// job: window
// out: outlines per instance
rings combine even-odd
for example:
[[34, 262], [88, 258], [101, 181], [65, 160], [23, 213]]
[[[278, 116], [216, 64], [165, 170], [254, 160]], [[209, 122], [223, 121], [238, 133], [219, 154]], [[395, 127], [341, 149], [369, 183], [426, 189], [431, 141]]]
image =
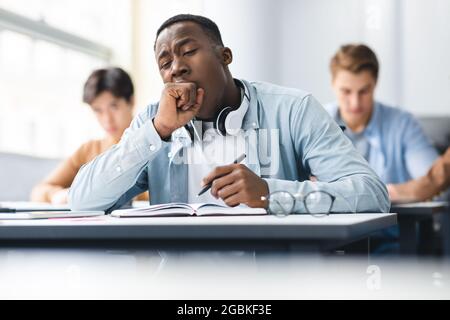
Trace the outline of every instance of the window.
[[0, 151], [23, 153], [40, 156], [61, 158], [73, 153], [80, 144], [92, 138], [100, 138], [103, 134], [88, 107], [82, 103], [82, 90], [84, 82], [92, 70], [112, 64], [127, 68], [131, 49], [130, 5], [128, 0], [116, 0], [113, 7], [110, 0], [89, 1], [85, 0], [33, 0], [0, 0]]

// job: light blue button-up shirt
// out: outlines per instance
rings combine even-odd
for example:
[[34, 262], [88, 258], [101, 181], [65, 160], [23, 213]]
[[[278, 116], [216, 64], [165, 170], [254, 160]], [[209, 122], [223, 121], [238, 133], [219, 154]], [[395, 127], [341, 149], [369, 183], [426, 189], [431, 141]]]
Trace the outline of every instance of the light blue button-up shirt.
[[[331, 212], [388, 212], [390, 204], [385, 186], [332, 119], [314, 97], [300, 90], [281, 87], [266, 83], [243, 81], [250, 94], [250, 104], [242, 125], [248, 144], [247, 166], [258, 175], [267, 181], [270, 192], [282, 190], [298, 195], [305, 195], [310, 191], [324, 190], [336, 197]], [[152, 119], [156, 116], [158, 104], [152, 104], [137, 116], [124, 134], [120, 142], [81, 168], [69, 191], [69, 203], [72, 210], [101, 210], [110, 211], [119, 207], [148, 188], [152, 204], [187, 201], [189, 165], [186, 161], [186, 148], [192, 142], [188, 132], [184, 127], [174, 131], [169, 142], [163, 141], [155, 130]], [[297, 201], [295, 211], [306, 212], [302, 201]], [[318, 181], [314, 182], [307, 179], [310, 175], [314, 175]]]
[[[373, 112], [370, 120], [362, 135], [366, 140], [368, 145], [367, 155], [369, 163], [384, 183], [402, 183], [425, 175], [433, 163], [437, 159], [438, 154], [425, 135], [419, 123], [410, 113], [400, 109], [387, 106], [375, 101]], [[334, 119], [341, 125], [345, 125], [339, 114], [339, 106], [335, 103], [325, 105], [325, 108]], [[348, 129], [344, 133], [349, 134]]]

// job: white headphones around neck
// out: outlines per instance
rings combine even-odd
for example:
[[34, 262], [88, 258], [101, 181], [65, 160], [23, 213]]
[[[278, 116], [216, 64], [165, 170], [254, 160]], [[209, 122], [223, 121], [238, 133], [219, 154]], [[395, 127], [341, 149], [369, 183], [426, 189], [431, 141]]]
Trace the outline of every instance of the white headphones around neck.
[[[248, 110], [250, 103], [250, 92], [247, 93], [247, 88], [245, 84], [239, 80], [235, 80], [235, 82], [242, 91], [243, 95], [242, 99], [244, 99], [238, 109], [233, 110], [232, 106], [223, 108], [217, 116], [213, 123], [214, 128], [218, 134], [223, 136], [230, 135], [238, 135], [242, 127], [243, 120]], [[185, 125], [186, 130], [188, 131], [191, 137], [192, 141], [194, 141], [194, 137], [195, 129], [192, 121]], [[197, 139], [201, 138], [197, 136]]]
[[216, 129], [217, 133], [223, 136], [230, 135], [237, 135], [241, 129], [243, 120], [247, 111], [249, 107], [250, 102], [250, 98], [246, 91], [246, 87], [244, 83], [236, 79], [236, 84], [242, 89], [243, 93], [243, 99], [247, 99], [247, 101], [243, 101], [238, 109], [234, 110], [230, 107], [226, 107], [221, 110], [214, 122], [214, 128]]

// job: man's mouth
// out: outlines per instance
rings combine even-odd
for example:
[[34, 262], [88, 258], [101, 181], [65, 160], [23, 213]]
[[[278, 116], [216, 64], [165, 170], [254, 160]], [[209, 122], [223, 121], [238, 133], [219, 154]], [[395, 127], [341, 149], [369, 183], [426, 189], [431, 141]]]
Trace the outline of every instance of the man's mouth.
[[195, 84], [198, 89], [199, 87], [199, 83], [196, 81], [185, 79], [178, 79], [174, 80], [174, 83], [191, 83]]

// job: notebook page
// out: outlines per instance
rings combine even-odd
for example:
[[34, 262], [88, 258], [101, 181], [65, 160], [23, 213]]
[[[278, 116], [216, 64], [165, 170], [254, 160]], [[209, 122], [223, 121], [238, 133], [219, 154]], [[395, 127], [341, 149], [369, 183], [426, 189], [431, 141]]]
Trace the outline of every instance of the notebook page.
[[124, 209], [114, 210], [111, 214], [111, 216], [116, 217], [138, 217], [161, 216], [181, 216], [192, 215], [194, 211], [188, 204], [184, 203], [170, 203], [164, 204], [152, 205], [148, 207], [139, 208], [131, 209]]
[[216, 204], [202, 204], [196, 208], [196, 215], [205, 215], [203, 216], [210, 215], [263, 215], [268, 214], [266, 210], [262, 208], [252, 208], [245, 205], [241, 205], [234, 207], [229, 207], [224, 205]]

